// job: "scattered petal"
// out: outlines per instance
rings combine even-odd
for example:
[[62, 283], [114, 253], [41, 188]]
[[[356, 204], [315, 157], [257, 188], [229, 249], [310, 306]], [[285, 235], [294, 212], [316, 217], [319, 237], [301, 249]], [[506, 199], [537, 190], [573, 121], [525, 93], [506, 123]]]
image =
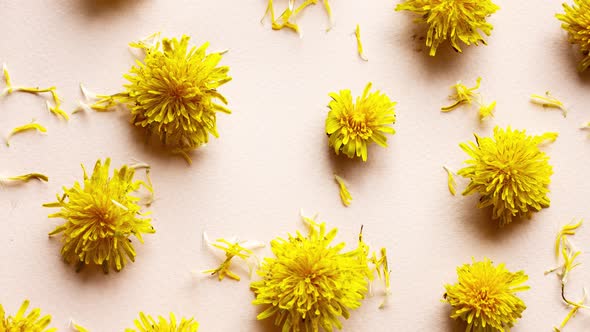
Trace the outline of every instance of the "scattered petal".
[[334, 173], [334, 178], [338, 185], [340, 190], [340, 197], [342, 202], [344, 206], [348, 207], [352, 201], [352, 197], [350, 193], [347, 188], [346, 184], [344, 181], [344, 179], [339, 176], [335, 174]]
[[541, 105], [546, 108], [548, 107], [551, 108], [555, 108], [560, 109], [563, 115], [563, 117], [566, 117], [568, 111], [564, 104], [558, 99], [552, 96], [549, 91], [546, 91], [544, 96], [536, 94], [531, 95], [531, 100], [533, 103]]
[[357, 48], [359, 56], [362, 60], [367, 61], [368, 61], [368, 58], [364, 55], [363, 46], [361, 41], [360, 28], [359, 24], [357, 24], [356, 27], [355, 31], [355, 35], [357, 43]]
[[456, 195], [456, 191], [455, 187], [456, 183], [455, 181], [453, 172], [449, 170], [446, 166], [443, 166], [444, 170], [447, 172], [448, 178], [448, 188], [450, 193], [454, 196]]
[[16, 134], [22, 133], [22, 132], [34, 130], [38, 131], [42, 133], [46, 133], [47, 129], [41, 125], [37, 123], [32, 122], [27, 124], [26, 124], [15, 128], [11, 131], [6, 140], [6, 146], [10, 146], [9, 142], [11, 137]]

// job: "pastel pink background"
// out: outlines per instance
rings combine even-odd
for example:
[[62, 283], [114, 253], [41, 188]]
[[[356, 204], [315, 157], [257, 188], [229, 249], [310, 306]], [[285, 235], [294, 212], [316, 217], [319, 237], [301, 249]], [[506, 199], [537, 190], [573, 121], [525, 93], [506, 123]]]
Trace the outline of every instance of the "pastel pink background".
[[[135, 61], [126, 44], [159, 30], [166, 36], [190, 35], [195, 46], [210, 40], [212, 51], [230, 49], [222, 63], [230, 66], [234, 80], [221, 89], [234, 113], [217, 117], [221, 137], [193, 154], [193, 166], [145, 145], [139, 133], [129, 125], [127, 113], [78, 113], [67, 123], [46, 112], [43, 98], [18, 93], [0, 100], [0, 133], [4, 136], [13, 128], [34, 118], [48, 128], [47, 135], [28, 133], [13, 137], [10, 149], [0, 144], [0, 172], [7, 176], [36, 170], [48, 174], [51, 182], [0, 188], [0, 301], [8, 312], [15, 312], [24, 298], [54, 317], [52, 325], [66, 332], [70, 317], [93, 331], [120, 331], [131, 326], [139, 311], [157, 315], [195, 316], [204, 331], [273, 331], [271, 322], [257, 322], [246, 272], [236, 265], [243, 282], [223, 281], [191, 273], [216, 266], [221, 261], [203, 246], [201, 234], [265, 241], [305, 228], [297, 217], [301, 208], [340, 229], [338, 240], [354, 243], [362, 224], [366, 240], [376, 248], [386, 246], [391, 254], [392, 294], [390, 307], [379, 311], [379, 289], [344, 324], [344, 331], [461, 331], [463, 326], [448, 319], [449, 306], [441, 302], [445, 284], [456, 281], [456, 266], [485, 257], [529, 273], [531, 290], [521, 295], [528, 307], [514, 331], [548, 331], [569, 312], [560, 300], [558, 278], [542, 274], [555, 264], [552, 245], [558, 227], [574, 218], [589, 217], [590, 177], [590, 137], [578, 127], [590, 119], [589, 76], [576, 73], [577, 55], [553, 14], [561, 10], [560, 1], [496, 1], [502, 9], [489, 20], [496, 26], [486, 46], [466, 48], [461, 56], [443, 46], [436, 58], [428, 57], [421, 42], [411, 37], [421, 31], [412, 24], [412, 15], [394, 12], [394, 0], [332, 1], [336, 25], [326, 34], [327, 18], [320, 4], [306, 11], [298, 20], [305, 36], [301, 39], [287, 31], [271, 31], [269, 22], [259, 23], [267, 1], [193, 1], [5, 0], [0, 2], [0, 62], [7, 62], [15, 84], [57, 86], [66, 110], [72, 111], [81, 97], [78, 86], [81, 82], [94, 91], [113, 93], [120, 91], [125, 73]], [[61, 221], [46, 218], [53, 210], [40, 207], [42, 203], [53, 201], [60, 188], [82, 178], [81, 162], [90, 168], [98, 158], [112, 157], [115, 167], [138, 159], [152, 165], [156, 199], [151, 208], [156, 235], [145, 235], [145, 245], [137, 245], [137, 261], [119, 273], [101, 274], [89, 270], [76, 274], [73, 267], [61, 263], [59, 239], [46, 236]], [[458, 170], [466, 156], [457, 145], [472, 138], [473, 132], [488, 136], [495, 125], [526, 129], [532, 134], [557, 130], [561, 137], [547, 149], [554, 167], [551, 188], [551, 207], [527, 220], [499, 230], [490, 220], [489, 212], [475, 209], [477, 197], [450, 196], [442, 164]], [[367, 164], [338, 157], [329, 151], [323, 129], [330, 92], [348, 88], [359, 95], [368, 81], [397, 101], [397, 134], [389, 139], [389, 149], [371, 148]], [[479, 125], [475, 109], [461, 109], [446, 115], [438, 109], [448, 103], [449, 86], [462, 79], [470, 86], [478, 76], [483, 76], [481, 92], [488, 101], [498, 100], [496, 118]], [[528, 95], [548, 90], [565, 101], [571, 110], [567, 118], [529, 103]], [[588, 254], [579, 257], [584, 264], [571, 274], [570, 298], [579, 299], [584, 282], [590, 280]], [[355, 200], [349, 208], [342, 207], [332, 175], [335, 171], [346, 179]], [[358, 59], [353, 31], [359, 22], [369, 63]], [[589, 312], [581, 312], [571, 322], [568, 331], [589, 330]], [[574, 240], [582, 250], [590, 248], [590, 226], [584, 226]], [[277, 1], [277, 8], [286, 6], [286, 1]]]

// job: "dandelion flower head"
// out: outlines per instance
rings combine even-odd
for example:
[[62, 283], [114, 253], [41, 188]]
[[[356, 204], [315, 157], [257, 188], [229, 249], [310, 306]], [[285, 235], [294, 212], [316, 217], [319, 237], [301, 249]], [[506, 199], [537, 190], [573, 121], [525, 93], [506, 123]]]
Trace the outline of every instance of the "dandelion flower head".
[[5, 316], [4, 306], [0, 305], [0, 331], [5, 332], [54, 332], [58, 330], [54, 328], [47, 328], [51, 321], [51, 316], [48, 315], [41, 317], [40, 309], [33, 309], [27, 316], [26, 312], [30, 303], [26, 299], [15, 316]]
[[182, 318], [180, 322], [178, 322], [174, 314], [170, 313], [170, 319], [168, 320], [161, 316], [159, 316], [157, 322], [151, 315], [145, 315], [142, 311], [140, 314], [140, 318], [135, 320], [135, 325], [137, 329], [133, 329], [129, 328], [124, 331], [127, 332], [197, 332], [199, 325], [193, 318], [189, 319]]
[[457, 268], [458, 282], [452, 285], [445, 285], [446, 292], [444, 301], [450, 304], [452, 308], [450, 317], [454, 319], [461, 319], [467, 323], [466, 332], [501, 332], [508, 331], [521, 316], [526, 307], [524, 303], [515, 293], [527, 290], [530, 288], [521, 284], [528, 280], [528, 276], [522, 271], [513, 273], [507, 270], [504, 264], [494, 265], [488, 258], [483, 261], [475, 262], [461, 266]]
[[250, 285], [257, 298], [252, 302], [257, 305], [263, 305], [267, 308], [258, 315], [257, 319], [275, 318], [275, 325], [282, 327], [282, 331], [292, 331], [296, 332], [325, 330], [329, 331], [343, 327], [339, 317], [349, 318], [351, 310], [360, 307], [361, 301], [367, 294], [369, 280], [373, 277], [369, 266], [367, 247], [364, 243], [352, 251], [343, 252], [345, 244], [330, 245], [338, 232], [335, 228], [327, 232], [325, 223], [319, 224], [311, 221], [309, 234], [305, 236], [298, 232], [295, 236], [289, 235], [288, 239], [278, 238], [271, 242], [271, 248], [275, 258], [266, 258], [257, 272], [262, 279]]
[[110, 159], [106, 159], [104, 163], [97, 161], [90, 178], [83, 166], [84, 176], [83, 183], [75, 182], [72, 188], [64, 188], [63, 196], [57, 195], [57, 202], [47, 204], [43, 206], [61, 208], [59, 212], [50, 215], [49, 217], [65, 219], [65, 223], [56, 227], [49, 235], [62, 234], [62, 245], [61, 253], [66, 263], [77, 263], [77, 270], [88, 264], [101, 265], [106, 274], [110, 268], [120, 271], [125, 265], [127, 258], [134, 262], [136, 253], [130, 238], [131, 234], [143, 243], [142, 233], [155, 233], [150, 219], [143, 217], [147, 214], [140, 212], [139, 198], [132, 195], [143, 185], [148, 186], [144, 181], [133, 180], [135, 169], [125, 165], [119, 169], [115, 169], [112, 178], [109, 174]]
[[462, 52], [461, 48], [459, 44], [461, 42], [467, 45], [482, 43], [487, 44], [483, 38], [482, 33], [489, 36], [493, 28], [492, 24], [488, 23], [486, 19], [500, 8], [490, 0], [407, 0], [397, 5], [396, 11], [407, 10], [420, 15], [415, 22], [427, 24], [428, 28], [426, 44], [430, 49], [430, 55], [435, 57], [437, 49], [445, 40], [449, 40], [453, 48], [458, 52]]
[[396, 103], [391, 101], [389, 97], [378, 91], [370, 93], [372, 84], [369, 83], [360, 97], [354, 103], [350, 90], [342, 90], [338, 93], [330, 93], [331, 100], [328, 106], [330, 110], [325, 123], [326, 132], [329, 138], [329, 146], [334, 148], [336, 154], [343, 153], [350, 158], [359, 157], [365, 162], [368, 157], [368, 144], [374, 142], [383, 147], [387, 147], [387, 138], [384, 134], [394, 134], [395, 130], [391, 126], [397, 121], [394, 109]]
[[476, 142], [463, 143], [459, 146], [472, 158], [464, 162], [469, 165], [456, 173], [471, 180], [462, 195], [467, 195], [477, 192], [481, 196], [478, 204], [479, 208], [493, 207], [492, 218], [498, 219], [501, 226], [512, 222], [514, 218], [525, 216], [529, 217], [534, 213], [550, 205], [550, 201], [547, 195], [549, 191], [550, 177], [553, 172], [552, 167], [549, 163], [549, 156], [538, 148], [546, 140], [553, 141], [557, 138], [557, 133], [549, 133], [539, 136], [530, 136], [523, 130], [502, 129], [496, 126], [493, 137], [480, 137], [475, 134]]
[[184, 35], [180, 38], [164, 39], [153, 46], [142, 43], [131, 45], [144, 49], [146, 53], [145, 59], [135, 65], [125, 77], [130, 82], [125, 85], [126, 93], [122, 99], [129, 106], [132, 116], [132, 123], [136, 126], [144, 128], [150, 133], [158, 136], [162, 144], [173, 151], [184, 154], [208, 142], [209, 135], [219, 136], [216, 124], [216, 112], [232, 113], [224, 105], [228, 101], [217, 89], [232, 79], [228, 76], [229, 66], [218, 66], [222, 58], [222, 53], [205, 54], [208, 44], [189, 48], [189, 37]]
[[583, 57], [578, 66], [578, 71], [585, 71], [590, 65], [590, 0], [574, 0], [574, 5], [571, 6], [565, 3], [563, 4], [564, 12], [563, 14], [557, 14], [556, 17], [562, 22], [562, 28], [568, 32], [569, 40], [570, 44], [577, 44]]

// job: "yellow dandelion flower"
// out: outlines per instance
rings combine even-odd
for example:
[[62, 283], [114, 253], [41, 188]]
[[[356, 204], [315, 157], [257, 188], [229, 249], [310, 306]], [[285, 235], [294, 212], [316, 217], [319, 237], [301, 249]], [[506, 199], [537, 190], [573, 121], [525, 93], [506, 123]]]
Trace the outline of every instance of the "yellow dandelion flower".
[[232, 79], [228, 76], [229, 66], [218, 66], [222, 58], [222, 53], [206, 53], [208, 42], [198, 48], [189, 46], [189, 37], [184, 35], [180, 38], [164, 39], [153, 46], [145, 42], [133, 43], [129, 46], [145, 49], [146, 55], [142, 62], [138, 61], [124, 77], [130, 82], [125, 85], [125, 92], [109, 96], [100, 96], [100, 100], [91, 106], [94, 110], [102, 111], [110, 109], [119, 102], [126, 104], [132, 115], [131, 124], [143, 128], [150, 134], [157, 136], [162, 144], [172, 152], [179, 153], [190, 163], [189, 152], [208, 142], [210, 135], [218, 137], [216, 112], [232, 113], [224, 105], [228, 101], [217, 89]]
[[486, 44], [482, 34], [489, 36], [494, 26], [485, 20], [500, 8], [490, 0], [407, 0], [402, 3], [397, 5], [396, 11], [406, 10], [421, 15], [414, 21], [428, 25], [426, 44], [430, 49], [430, 56], [435, 56], [437, 49], [445, 40], [449, 40], [454, 50], [458, 52], [462, 52], [459, 42], [469, 45], [481, 43]]
[[50, 218], [62, 218], [67, 221], [63, 224], [58, 226], [49, 235], [63, 233], [61, 240], [63, 244], [61, 251], [62, 256], [67, 263], [77, 263], [77, 270], [89, 264], [102, 266], [105, 273], [111, 268], [120, 271], [125, 265], [127, 258], [134, 262], [136, 253], [130, 238], [132, 234], [143, 244], [142, 233], [155, 233], [150, 219], [143, 217], [148, 214], [142, 213], [138, 204], [139, 198], [131, 195], [142, 186], [148, 186], [145, 182], [133, 179], [136, 170], [125, 165], [119, 169], [115, 169], [112, 178], [109, 174], [110, 158], [103, 162], [97, 161], [92, 174], [89, 178], [83, 165], [84, 180], [82, 184], [75, 182], [72, 188], [64, 188], [63, 196], [57, 195], [57, 202], [44, 204], [45, 207], [51, 207], [62, 208], [59, 212], [49, 215]]
[[292, 331], [296, 332], [325, 330], [330, 331], [343, 326], [340, 317], [347, 319], [350, 315], [350, 311], [359, 307], [368, 290], [368, 282], [372, 273], [368, 265], [367, 246], [360, 243], [356, 249], [343, 253], [345, 243], [331, 245], [338, 231], [334, 229], [327, 231], [325, 223], [319, 224], [306, 217], [310, 225], [309, 235], [305, 236], [298, 232], [295, 236], [291, 235], [286, 239], [278, 238], [270, 242], [275, 258], [266, 258], [257, 272], [262, 279], [251, 283], [251, 287], [256, 296], [253, 304], [266, 306], [265, 310], [257, 316], [258, 320], [275, 316], [275, 325], [282, 327], [282, 331]]
[[136, 329], [127, 328], [124, 332], [197, 332], [199, 325], [193, 318], [189, 319], [183, 318], [178, 323], [174, 314], [170, 312], [170, 319], [166, 321], [166, 318], [159, 316], [157, 322], [151, 315], [146, 315], [142, 312], [140, 312], [140, 318], [134, 321]]
[[529, 279], [523, 270], [513, 273], [507, 270], [504, 264], [494, 265], [488, 258], [483, 261], [475, 262], [457, 267], [458, 281], [455, 285], [445, 284], [446, 293], [443, 301], [450, 304], [452, 308], [450, 317], [454, 319], [461, 319], [467, 323], [466, 331], [481, 332], [497, 332], [508, 331], [521, 316], [526, 307], [524, 302], [514, 293], [529, 290], [528, 286], [520, 285]]
[[590, 15], [587, 14], [590, 12], [590, 1], [586, 0], [574, 0], [574, 4], [571, 6], [563, 2], [564, 14], [556, 14], [556, 17], [562, 22], [562, 28], [568, 32], [568, 39], [571, 44], [577, 44], [583, 57], [578, 66], [578, 71], [585, 71], [590, 65]]
[[30, 301], [25, 300], [15, 316], [5, 316], [4, 306], [0, 305], [0, 331], [5, 332], [54, 332], [58, 330], [54, 328], [47, 328], [51, 321], [51, 316], [48, 315], [41, 317], [40, 309], [34, 309], [27, 315], [25, 315]]
[[342, 90], [338, 93], [330, 93], [331, 100], [328, 106], [330, 110], [325, 123], [326, 132], [329, 137], [329, 146], [333, 148], [337, 155], [341, 152], [350, 158], [361, 157], [363, 161], [367, 161], [368, 153], [367, 147], [369, 143], [374, 142], [383, 147], [387, 146], [387, 139], [385, 134], [394, 134], [395, 130], [390, 126], [396, 122], [396, 117], [394, 109], [396, 102], [392, 102], [389, 97], [379, 91], [369, 93], [372, 85], [370, 82], [366, 87], [361, 97], [357, 97], [356, 103], [354, 103], [350, 90]]
[[483, 138], [475, 135], [476, 142], [463, 143], [459, 145], [472, 159], [465, 161], [469, 166], [459, 170], [457, 174], [472, 180], [462, 194], [467, 195], [477, 192], [481, 196], [478, 204], [479, 208], [493, 207], [492, 219], [498, 219], [501, 226], [512, 222], [513, 218], [524, 216], [530, 217], [532, 213], [550, 206], [550, 201], [547, 195], [549, 191], [550, 177], [553, 172], [547, 155], [539, 149], [539, 145], [545, 141], [555, 141], [557, 133], [549, 133], [539, 136], [528, 136], [525, 131], [513, 130], [509, 127], [505, 130], [498, 127], [494, 129], [494, 137], [487, 137]]
[[235, 240], [218, 239], [214, 242], [209, 241], [209, 238], [205, 232], [203, 236], [206, 243], [210, 246], [224, 251], [226, 258], [217, 269], [210, 269], [202, 272], [218, 276], [219, 281], [223, 280], [226, 276], [239, 282], [241, 279], [238, 275], [230, 270], [232, 260], [235, 256], [245, 261], [247, 261], [253, 254], [253, 249], [258, 249], [264, 247], [264, 244], [254, 241], [250, 241], [238, 242], [236, 238]]

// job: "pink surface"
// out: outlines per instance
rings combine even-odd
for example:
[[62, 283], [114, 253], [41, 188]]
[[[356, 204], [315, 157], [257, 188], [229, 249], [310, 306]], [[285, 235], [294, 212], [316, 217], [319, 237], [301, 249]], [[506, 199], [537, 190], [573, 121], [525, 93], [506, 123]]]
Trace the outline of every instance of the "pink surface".
[[[459, 331], [462, 327], [448, 318], [449, 306], [441, 302], [445, 283], [456, 282], [455, 266], [485, 257], [507, 264], [510, 270], [524, 269], [529, 275], [531, 290], [521, 295], [529, 307], [513, 331], [550, 331], [569, 311], [561, 304], [557, 277], [542, 274], [555, 264], [552, 245], [558, 227], [576, 217], [588, 217], [590, 189], [590, 137], [578, 127], [590, 119], [589, 76], [576, 73], [577, 55], [553, 14], [561, 10], [560, 1], [496, 1], [502, 9], [489, 20], [496, 26], [487, 46], [466, 49], [461, 56], [443, 47], [436, 58], [427, 57], [422, 43], [412, 38], [416, 30], [410, 14], [393, 12], [394, 1], [332, 1], [336, 24], [330, 33], [325, 32], [328, 22], [321, 5], [306, 11], [299, 21], [304, 33], [303, 40], [288, 31], [272, 32], [269, 23], [259, 24], [266, 1], [101, 1], [79, 0], [0, 2], [0, 62], [7, 62], [15, 84], [57, 86], [70, 112], [81, 98], [78, 86], [82, 81], [90, 90], [108, 93], [118, 92], [133, 61], [126, 43], [160, 30], [165, 36], [190, 35], [194, 44], [211, 41], [211, 50], [230, 49], [222, 63], [230, 66], [234, 80], [222, 88], [234, 113], [217, 117], [221, 137], [193, 154], [194, 165], [151, 149], [128, 123], [127, 113], [78, 113], [67, 124], [45, 111], [42, 97], [15, 94], [0, 100], [0, 134], [34, 119], [48, 127], [47, 135], [29, 133], [13, 137], [10, 148], [0, 145], [0, 172], [5, 176], [36, 170], [50, 175], [50, 182], [0, 188], [0, 303], [13, 313], [25, 298], [54, 317], [52, 325], [65, 331], [70, 317], [93, 331], [120, 331], [131, 326], [139, 311], [153, 314], [195, 316], [204, 331], [272, 331], [270, 322], [258, 323], [245, 271], [243, 282], [219, 281], [191, 273], [216, 266], [221, 261], [203, 246], [201, 234], [266, 241], [304, 228], [297, 216], [301, 208], [340, 229], [338, 239], [353, 243], [362, 223], [367, 241], [375, 247], [386, 246], [391, 254], [392, 294], [390, 307], [379, 311], [380, 296], [371, 297], [344, 324], [344, 331]], [[78, 273], [60, 261], [60, 240], [46, 236], [61, 221], [46, 218], [54, 210], [42, 208], [41, 203], [53, 201], [60, 188], [82, 178], [80, 162], [90, 168], [98, 158], [111, 157], [115, 166], [139, 160], [152, 164], [156, 199], [151, 209], [157, 234], [145, 236], [145, 245], [137, 245], [138, 259], [119, 273]], [[471, 139], [474, 132], [488, 136], [495, 125], [526, 129], [531, 133], [560, 132], [559, 140], [547, 148], [554, 169], [550, 208], [523, 222], [499, 230], [489, 219], [489, 212], [475, 209], [477, 197], [450, 196], [442, 164], [458, 170], [466, 156], [457, 144]], [[367, 164], [336, 157], [329, 150], [323, 129], [329, 92], [349, 88], [359, 95], [368, 81], [397, 101], [398, 123], [388, 149], [370, 148]], [[482, 92], [487, 101], [498, 100], [497, 117], [480, 125], [475, 110], [463, 109], [441, 115], [439, 107], [448, 103], [449, 87], [459, 79], [471, 86], [477, 76], [483, 76]], [[528, 95], [548, 90], [565, 101], [571, 110], [567, 118], [529, 103]], [[571, 275], [570, 297], [577, 299], [590, 275], [588, 256], [584, 253], [580, 259], [584, 264]], [[342, 207], [332, 175], [335, 171], [347, 180], [354, 200], [350, 208]], [[353, 31], [359, 22], [369, 63], [358, 59]], [[590, 324], [589, 312], [579, 312], [568, 331], [584, 331]], [[590, 226], [584, 226], [574, 240], [582, 250], [590, 248]]]

